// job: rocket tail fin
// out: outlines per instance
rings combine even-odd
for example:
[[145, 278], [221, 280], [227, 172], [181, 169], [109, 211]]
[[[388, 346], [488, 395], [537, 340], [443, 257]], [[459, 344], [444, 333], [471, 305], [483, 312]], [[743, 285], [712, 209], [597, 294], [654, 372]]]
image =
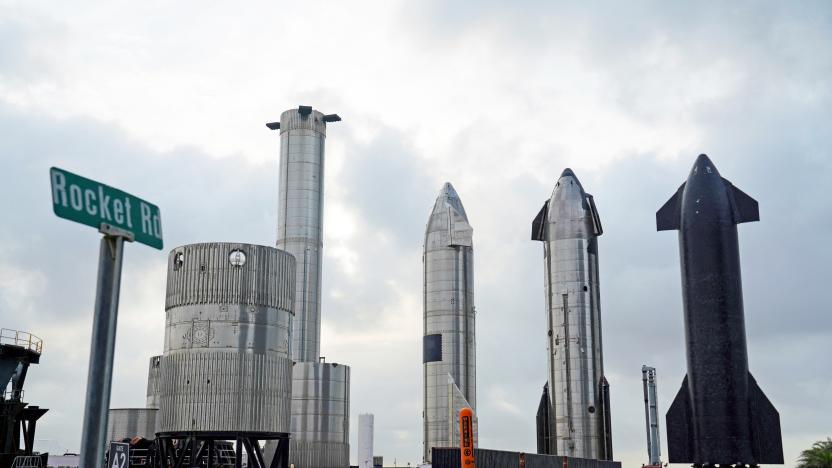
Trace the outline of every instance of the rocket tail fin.
[[681, 199], [685, 184], [684, 182], [673, 195], [656, 213], [656, 222], [658, 231], [671, 230], [677, 230], [680, 228], [681, 210]]
[[600, 458], [603, 460], [613, 460], [611, 426], [610, 395], [609, 388], [609, 384], [605, 376], [602, 376], [599, 383], [599, 391], [601, 407], [600, 410], [600, 416], [602, 425], [601, 432], [601, 449]]
[[784, 460], [779, 416], [778, 412], [759, 387], [751, 374], [749, 373], [749, 407], [752, 427], [752, 450], [756, 464], [783, 464]]
[[531, 240], [536, 240], [541, 241], [545, 240], [545, 231], [548, 215], [549, 200], [547, 200], [533, 221], [532, 227]]
[[666, 415], [666, 421], [668, 448], [668, 457], [670, 463], [690, 463], [694, 462], [694, 453], [693, 432], [691, 424], [692, 418], [692, 411], [688, 381], [687, 375], [683, 381], [681, 387], [669, 409]]
[[537, 447], [537, 454], [547, 454], [554, 455], [555, 451], [554, 436], [552, 432], [554, 425], [552, 414], [553, 412], [550, 397], [548, 391], [548, 382], [544, 386], [536, 417]]
[[458, 444], [460, 440], [459, 413], [462, 409], [468, 407], [474, 410], [473, 421], [472, 420], [473, 428], [474, 447], [476, 448], [478, 444], [478, 416], [474, 408], [460, 389], [451, 375], [447, 373], [448, 385], [448, 420], [449, 424], [448, 429], [448, 434], [454, 446]]
[[729, 181], [723, 178], [724, 183], [728, 189], [729, 196], [734, 216], [734, 222], [737, 224], [741, 223], [759, 221], [759, 211], [758, 202], [754, 199], [736, 187]]

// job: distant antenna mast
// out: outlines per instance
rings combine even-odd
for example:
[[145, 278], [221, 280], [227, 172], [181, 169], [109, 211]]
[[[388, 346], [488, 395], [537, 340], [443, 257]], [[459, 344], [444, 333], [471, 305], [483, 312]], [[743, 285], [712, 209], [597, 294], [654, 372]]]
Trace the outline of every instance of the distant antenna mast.
[[649, 466], [654, 467], [662, 467], [658, 417], [657, 398], [656, 368], [645, 366], [642, 368], [646, 424], [647, 442], [649, 462]]

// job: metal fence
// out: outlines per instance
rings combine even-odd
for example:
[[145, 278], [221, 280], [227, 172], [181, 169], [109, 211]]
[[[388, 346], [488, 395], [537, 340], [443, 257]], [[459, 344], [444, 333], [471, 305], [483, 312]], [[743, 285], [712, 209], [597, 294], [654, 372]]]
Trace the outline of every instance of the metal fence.
[[40, 354], [42, 353], [42, 340], [33, 334], [26, 332], [2, 328], [0, 331], [0, 344], [16, 346], [22, 347]]
[[11, 466], [13, 468], [43, 468], [43, 456], [39, 455], [34, 455], [30, 456], [17, 456], [14, 460]]
[[[594, 460], [548, 455], [530, 454], [526, 453], [484, 449], [477, 448], [475, 452], [475, 456], [477, 468], [617, 468], [621, 468], [621, 463], [614, 461]], [[460, 464], [460, 453], [459, 448], [432, 448], [432, 468], [462, 468]]]

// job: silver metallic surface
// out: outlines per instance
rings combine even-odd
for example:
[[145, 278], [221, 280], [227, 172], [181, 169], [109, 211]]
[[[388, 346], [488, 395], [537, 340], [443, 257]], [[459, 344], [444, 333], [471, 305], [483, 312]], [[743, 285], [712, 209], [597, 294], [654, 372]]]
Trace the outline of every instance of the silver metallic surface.
[[128, 408], [126, 409], [110, 409], [109, 414], [107, 432], [107, 441], [120, 441], [126, 438], [132, 438], [137, 436], [153, 440], [157, 431], [157, 410], [148, 408]]
[[[462, 406], [469, 406], [476, 411], [476, 356], [472, 230], [460, 199], [450, 183], [445, 183], [436, 200], [427, 224], [424, 243], [423, 268], [424, 279], [423, 298], [425, 346], [424, 367], [424, 412], [423, 456], [425, 461], [430, 461], [432, 447], [459, 446], [457, 415]], [[438, 338], [436, 334], [442, 337], [431, 344], [431, 337]], [[429, 346], [433, 346], [434, 352], [429, 352]]]
[[152, 408], [159, 409], [160, 377], [160, 367], [162, 355], [158, 356], [152, 356], [149, 361], [148, 382], [146, 396], [146, 408]]
[[592, 196], [586, 193], [572, 171], [567, 168], [558, 180], [551, 197], [536, 220], [534, 238], [544, 242], [545, 285], [548, 329], [547, 342], [550, 392], [555, 425], [556, 454], [566, 456], [593, 459], [611, 459], [608, 422], [609, 411], [604, 396], [606, 382], [603, 371], [597, 237], [602, 231]]
[[[169, 256], [164, 351], [160, 366], [159, 424], [161, 432], [200, 431], [235, 431], [288, 433], [290, 428], [291, 366], [289, 343], [294, 297], [295, 262], [291, 255], [271, 247], [232, 243], [190, 244], [174, 249]], [[232, 262], [234, 250], [245, 252], [246, 262]]]
[[[323, 211], [326, 123], [341, 120], [337, 115], [325, 115], [306, 105], [282, 113], [280, 123], [266, 124], [271, 130], [280, 129], [280, 145], [277, 247], [291, 253], [297, 260], [295, 291], [295, 313], [291, 342], [291, 357], [295, 361], [292, 406], [290, 461], [300, 467], [349, 467], [349, 368], [344, 365], [319, 363], [320, 351]], [[267, 453], [274, 449], [273, 444], [268, 444]]]
[[311, 468], [349, 467], [349, 398], [350, 368], [342, 364], [321, 362], [297, 362], [294, 366], [294, 377], [292, 387], [292, 434], [289, 459], [296, 467]]
[[649, 465], [654, 466], [661, 466], [661, 446], [657, 402], [657, 393], [656, 370], [655, 368], [643, 365], [642, 370], [645, 408], [646, 428]]
[[358, 468], [374, 468], [373, 452], [374, 438], [374, 414], [359, 414], [357, 446], [358, 444], [357, 456]]
[[321, 112], [314, 110], [304, 116], [298, 108], [282, 112], [280, 124], [280, 145], [277, 247], [291, 254], [296, 258], [295, 313], [292, 336], [292, 359], [298, 362], [317, 361], [320, 353], [320, 319], [324, 177], [326, 125]]
[[96, 294], [92, 331], [84, 416], [82, 424], [80, 459], [81, 466], [95, 466], [104, 452], [112, 377], [120, 286], [125, 236], [106, 234], [106, 225], [102, 225], [101, 231], [105, 233], [100, 242], [100, 247]]

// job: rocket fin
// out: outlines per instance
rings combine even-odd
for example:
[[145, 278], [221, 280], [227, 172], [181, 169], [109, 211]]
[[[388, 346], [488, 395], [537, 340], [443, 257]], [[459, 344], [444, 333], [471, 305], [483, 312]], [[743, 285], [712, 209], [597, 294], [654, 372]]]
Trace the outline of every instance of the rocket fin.
[[734, 219], [736, 224], [747, 222], [759, 221], [759, 213], [758, 202], [754, 199], [736, 187], [729, 181], [723, 178], [723, 180], [729, 190], [729, 196], [734, 215]]
[[600, 415], [602, 426], [600, 433], [602, 443], [601, 448], [600, 459], [613, 461], [611, 429], [610, 395], [609, 384], [605, 376], [602, 376], [599, 383], [600, 406]]
[[533, 219], [531, 240], [545, 241], [545, 230], [548, 217], [548, 212], [549, 200], [546, 200], [537, 216]]
[[594, 233], [597, 237], [603, 233], [603, 229], [600, 220], [594, 201], [594, 197], [590, 194], [586, 194], [586, 199], [588, 203], [589, 209], [591, 213], [593, 227]]
[[755, 464], [783, 464], [784, 460], [780, 426], [779, 413], [758, 386], [753, 376], [749, 373], [749, 398], [752, 438], [752, 450], [755, 460]]
[[552, 406], [548, 390], [548, 382], [543, 386], [543, 391], [536, 416], [537, 454], [554, 455], [556, 450], [554, 442], [555, 438], [552, 432], [554, 427]]
[[684, 182], [668, 201], [657, 211], [656, 215], [657, 231], [670, 230], [677, 230], [680, 228], [681, 210], [681, 199], [685, 184]]
[[681, 387], [669, 409], [666, 415], [666, 421], [669, 463], [690, 463], [694, 462], [693, 432], [691, 427], [692, 411], [688, 381], [688, 377], [685, 376]]
[[[460, 439], [459, 413], [463, 408], [468, 407], [474, 409], [465, 396], [459, 388], [451, 375], [447, 373], [448, 385], [448, 436], [454, 446], [458, 446]], [[473, 423], [474, 439], [474, 446], [477, 447], [478, 441], [478, 417], [476, 411], [474, 411]]]

